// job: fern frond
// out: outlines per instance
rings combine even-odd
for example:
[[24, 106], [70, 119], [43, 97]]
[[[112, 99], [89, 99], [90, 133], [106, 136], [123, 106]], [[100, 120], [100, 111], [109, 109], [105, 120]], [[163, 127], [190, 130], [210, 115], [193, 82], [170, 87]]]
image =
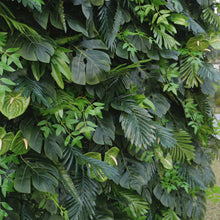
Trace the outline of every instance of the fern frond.
[[37, 101], [40, 105], [42, 103], [49, 108], [50, 106], [50, 101], [49, 99], [55, 100], [56, 95], [56, 91], [54, 89], [50, 84], [45, 81], [43, 82], [39, 82], [31, 79], [27, 77], [25, 77], [17, 80], [18, 86], [16, 87], [16, 91], [18, 91], [22, 90], [22, 95], [27, 97], [31, 96], [33, 102]]
[[220, 26], [220, 18], [218, 14], [214, 13], [214, 12], [211, 8], [207, 8], [202, 11], [202, 15], [201, 16], [203, 20], [211, 25], [216, 26], [214, 27], [219, 28]]
[[74, 184], [71, 178], [67, 172], [67, 171], [63, 166], [59, 166], [58, 169], [61, 183], [63, 184], [65, 188], [71, 196], [75, 199], [77, 203], [81, 204], [82, 203], [79, 196]]
[[169, 129], [161, 126], [155, 123], [154, 125], [156, 128], [156, 135], [158, 143], [159, 143], [163, 146], [161, 147], [167, 148], [171, 148], [175, 147], [177, 141], [176, 140], [174, 136]]
[[199, 83], [202, 83], [202, 81], [198, 75], [198, 72], [200, 68], [202, 65], [202, 61], [198, 58], [193, 57], [189, 56], [188, 56], [184, 58], [180, 66], [180, 72], [182, 80], [185, 81], [187, 88], [189, 88], [198, 87]]
[[184, 162], [186, 159], [189, 164], [191, 160], [195, 158], [195, 148], [192, 144], [191, 138], [189, 134], [185, 131], [184, 130], [180, 130], [178, 133], [174, 133], [174, 137], [177, 141], [177, 143], [175, 147], [169, 150], [169, 151], [171, 155], [173, 160], [176, 161]]
[[77, 174], [78, 170], [80, 164], [83, 171], [85, 165], [86, 169], [87, 168], [89, 176], [90, 175], [91, 175], [89, 171], [92, 170], [98, 178], [99, 176], [100, 178], [100, 173], [102, 173], [110, 179], [115, 180], [117, 179], [119, 174], [117, 170], [113, 167], [107, 164], [106, 162], [98, 160], [98, 159], [91, 158], [84, 155], [78, 149], [68, 146], [67, 146], [64, 151], [63, 158], [64, 158], [63, 163], [66, 167], [67, 165], [67, 170], [69, 170], [71, 166], [75, 164], [75, 171]]
[[81, 202], [80, 204], [75, 198], [69, 196], [65, 199], [64, 206], [67, 209], [69, 218], [71, 219], [78, 220], [83, 220], [92, 219], [92, 216], [96, 215], [95, 214], [95, 207], [96, 203], [95, 202], [96, 196], [98, 193], [98, 186], [97, 182], [91, 179], [85, 175], [83, 174], [79, 174], [78, 177], [72, 179], [75, 186]]
[[155, 128], [152, 123], [150, 114], [149, 114], [147, 110], [142, 108], [134, 103], [134, 100], [130, 100], [122, 101], [121, 99], [121, 110], [119, 106], [119, 110], [125, 111], [120, 114], [120, 116], [119, 120], [121, 124], [122, 128], [125, 133], [125, 137], [129, 139], [132, 145], [133, 143], [137, 148], [141, 149], [142, 148], [146, 150], [155, 140]]
[[41, 35], [40, 35], [33, 29], [29, 26], [23, 23], [19, 22], [12, 18], [7, 15], [8, 14], [2, 13], [2, 10], [0, 10], [0, 15], [5, 21], [8, 25], [9, 27], [13, 32], [13, 28], [14, 28], [26, 37], [27, 39], [37, 41], [37, 42], [41, 40], [42, 39]]
[[131, 215], [135, 218], [139, 218], [137, 217], [144, 216], [148, 211], [148, 203], [142, 198], [133, 191], [125, 189], [119, 186], [113, 185], [112, 187], [115, 199], [124, 207], [124, 211], [125, 211], [132, 214]]
[[117, 4], [113, 1], [111, 1], [108, 5], [104, 5], [100, 8], [99, 13], [99, 20], [101, 24], [100, 27], [100, 31], [102, 34], [106, 43], [111, 50], [115, 49], [116, 45], [116, 38], [120, 28], [121, 24], [125, 23], [124, 22], [124, 20], [122, 10], [118, 2]]

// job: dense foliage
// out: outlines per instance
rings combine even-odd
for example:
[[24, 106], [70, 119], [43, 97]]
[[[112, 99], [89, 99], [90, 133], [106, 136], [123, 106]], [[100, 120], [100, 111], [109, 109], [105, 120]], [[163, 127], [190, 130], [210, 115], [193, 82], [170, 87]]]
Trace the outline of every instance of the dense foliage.
[[213, 116], [208, 97], [215, 93], [215, 86], [220, 80], [220, 76], [210, 63], [217, 58], [220, 47], [220, 32], [219, 3], [213, 0], [21, 0], [1, 0], [0, 5], [0, 131], [0, 218], [28, 220], [33, 219], [69, 219], [126, 220], [131, 219], [146, 220], [200, 220], [204, 218], [206, 201], [205, 190], [215, 184], [215, 178], [210, 165], [218, 151], [219, 143], [213, 135], [216, 131], [213, 127]]

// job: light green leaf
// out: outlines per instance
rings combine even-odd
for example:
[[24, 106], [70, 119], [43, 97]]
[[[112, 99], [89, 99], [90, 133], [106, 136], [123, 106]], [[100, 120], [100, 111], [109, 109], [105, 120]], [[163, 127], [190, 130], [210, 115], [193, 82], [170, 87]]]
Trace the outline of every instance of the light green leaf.
[[21, 96], [22, 91], [21, 91], [17, 93], [11, 92], [13, 93], [6, 93], [2, 100], [0, 95], [0, 110], [2, 114], [6, 116], [9, 120], [17, 117], [23, 114], [27, 108], [29, 104], [30, 100], [30, 97], [25, 97]]
[[19, 130], [15, 136], [12, 142], [11, 147], [11, 151], [18, 155], [21, 155], [27, 153], [30, 149], [29, 144], [28, 146], [28, 141], [26, 140], [22, 134], [21, 130]]

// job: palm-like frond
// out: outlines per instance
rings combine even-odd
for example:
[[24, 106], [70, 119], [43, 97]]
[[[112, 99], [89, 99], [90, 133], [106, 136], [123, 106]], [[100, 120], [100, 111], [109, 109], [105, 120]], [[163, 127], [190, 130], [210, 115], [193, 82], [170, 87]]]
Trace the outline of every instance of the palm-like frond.
[[85, 175], [80, 173], [77, 177], [73, 178], [73, 182], [75, 186], [80, 199], [81, 203], [80, 203], [73, 197], [68, 196], [65, 200], [64, 203], [64, 207], [67, 209], [69, 218], [71, 219], [78, 220], [83, 220], [92, 219], [92, 217], [95, 213], [95, 200], [96, 196], [98, 193], [98, 186], [97, 182], [91, 179]]
[[194, 154], [195, 148], [192, 144], [191, 138], [189, 134], [185, 131], [184, 130], [180, 130], [178, 133], [174, 133], [174, 137], [177, 141], [177, 143], [175, 147], [169, 150], [170, 153], [174, 161], [178, 161], [183, 162], [186, 160], [190, 163], [191, 160], [195, 158], [195, 152]]
[[70, 176], [67, 171], [63, 166], [59, 166], [58, 168], [60, 179], [60, 180], [64, 186], [65, 188], [72, 197], [73, 198], [75, 199], [77, 203], [81, 204], [82, 203], [79, 196], [74, 184]]
[[50, 106], [50, 102], [52, 102], [48, 99], [52, 98], [50, 99], [54, 100], [56, 96], [56, 92], [54, 88], [48, 83], [46, 81], [42, 82], [35, 81], [28, 77], [23, 77], [25, 78], [19, 78], [17, 81], [18, 85], [16, 88], [17, 92], [18, 91], [22, 90], [22, 95], [26, 96], [27, 97], [31, 96], [33, 102], [37, 101], [39, 104], [42, 103], [49, 108]]
[[148, 203], [142, 198], [134, 192], [130, 190], [125, 189], [119, 186], [114, 185], [113, 187], [113, 191], [115, 199], [120, 203], [126, 212], [131, 213], [131, 215], [135, 218], [142, 216], [144, 216], [147, 212], [148, 207]]
[[204, 21], [211, 25], [216, 26], [214, 27], [219, 28], [220, 26], [220, 18], [218, 14], [214, 13], [214, 11], [210, 8], [206, 8], [202, 11], [202, 15], [201, 16]]
[[122, 128], [125, 133], [125, 137], [129, 139], [132, 145], [133, 143], [137, 148], [141, 149], [142, 148], [146, 150], [150, 144], [151, 145], [155, 140], [155, 128], [152, 123], [150, 114], [149, 114], [147, 110], [142, 108], [136, 104], [135, 104], [134, 100], [130, 100], [128, 99], [126, 100], [121, 100], [120, 106], [114, 105], [113, 103], [113, 107], [124, 112], [121, 113], [119, 121], [121, 122], [121, 124]]
[[98, 178], [100, 175], [100, 173], [102, 173], [110, 179], [115, 180], [118, 178], [118, 171], [113, 167], [109, 165], [105, 162], [100, 160], [84, 156], [80, 150], [78, 150], [75, 148], [68, 146], [67, 146], [64, 151], [63, 158], [64, 158], [63, 163], [66, 166], [68, 171], [72, 165], [75, 165], [75, 171], [77, 174], [78, 170], [80, 164], [83, 171], [84, 170], [84, 166], [86, 167], [89, 175], [91, 175], [90, 172], [91, 169], [95, 174]]
[[198, 72], [202, 64], [201, 60], [198, 59], [194, 57], [186, 56], [188, 57], [184, 58], [180, 66], [180, 69], [181, 77], [185, 82], [187, 87], [189, 88], [198, 87], [199, 83], [202, 83], [202, 81], [198, 75]]
[[[115, 49], [116, 45], [116, 38], [122, 24], [127, 20], [129, 20], [129, 18], [130, 17], [124, 13], [123, 14], [123, 10], [118, 2], [117, 4], [116, 1], [110, 1], [110, 2], [103, 5], [99, 10], [99, 20], [101, 24], [100, 27], [100, 31], [102, 34], [106, 43], [111, 50]], [[128, 18], [126, 18], [127, 16], [128, 16]]]
[[11, 29], [12, 33], [14, 28], [20, 32], [22, 34], [28, 39], [35, 39], [33, 40], [38, 41], [42, 39], [42, 37], [33, 29], [29, 26], [25, 24], [15, 20], [15, 18], [11, 11], [10, 11], [4, 3], [0, 2], [0, 16], [4, 19], [10, 29]]

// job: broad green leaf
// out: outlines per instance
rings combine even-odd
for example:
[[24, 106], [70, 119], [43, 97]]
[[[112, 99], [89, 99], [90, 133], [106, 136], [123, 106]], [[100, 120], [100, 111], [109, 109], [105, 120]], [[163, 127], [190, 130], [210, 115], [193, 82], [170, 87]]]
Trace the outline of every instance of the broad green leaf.
[[41, 12], [33, 11], [33, 16], [34, 18], [42, 28], [46, 30], [49, 18], [49, 11], [45, 9], [44, 8], [43, 12]]
[[15, 178], [14, 187], [16, 191], [23, 193], [31, 193], [31, 168], [26, 165], [21, 165], [16, 171]]
[[102, 145], [106, 144], [111, 146], [112, 145], [112, 141], [114, 141], [115, 137], [115, 127], [113, 121], [112, 115], [108, 114], [104, 114], [103, 117], [103, 119], [97, 119], [97, 123], [98, 127], [97, 127], [93, 136], [93, 139], [95, 143]]
[[210, 39], [209, 42], [212, 47], [216, 50], [220, 50], [220, 34], [217, 34], [213, 33], [210, 35]]
[[52, 70], [51, 74], [54, 79], [58, 85], [61, 89], [64, 89], [64, 84], [61, 73], [57, 64], [55, 64], [51, 63]]
[[0, 147], [1, 145], [0, 150], [0, 155], [2, 155], [6, 153], [7, 151], [11, 149], [11, 145], [14, 138], [14, 134], [11, 132], [10, 132], [6, 134], [5, 135], [4, 137], [0, 139]]
[[118, 165], [117, 160], [116, 158], [120, 150], [116, 147], [112, 147], [112, 148], [108, 150], [105, 154], [104, 161], [110, 165], [111, 166], [116, 166]]
[[50, 57], [54, 54], [54, 50], [53, 46], [49, 43], [45, 41], [37, 42], [22, 41], [21, 44], [20, 48], [18, 52], [24, 59], [32, 61], [38, 61], [38, 60], [45, 63], [49, 63], [50, 61]]
[[6, 132], [4, 128], [2, 127], [0, 127], [0, 137], [1, 139], [5, 136]]
[[31, 120], [25, 120], [21, 122], [20, 127], [21, 130], [23, 135], [27, 141], [30, 147], [31, 148], [36, 151], [36, 152], [41, 153], [41, 150], [43, 142], [43, 136], [39, 128], [35, 125], [34, 124]]
[[18, 155], [21, 155], [27, 153], [30, 149], [28, 141], [26, 140], [22, 134], [21, 130], [19, 130], [15, 136], [12, 142], [11, 147], [11, 151]]
[[187, 42], [186, 47], [191, 50], [196, 51], [203, 51], [203, 50], [208, 48], [209, 46], [209, 42], [210, 41], [206, 40], [204, 35], [197, 35], [197, 36], [190, 38]]
[[46, 140], [45, 138], [44, 145], [44, 151], [47, 157], [51, 160], [55, 162], [58, 162], [59, 157], [61, 160], [63, 153], [63, 148], [64, 142], [60, 136], [56, 136], [56, 134], [52, 134], [54, 135], [50, 135]]
[[82, 85], [88, 84], [93, 85], [98, 83], [106, 78], [106, 76], [105, 72], [111, 71], [110, 70], [110, 64], [111, 62], [109, 56], [104, 52], [97, 50], [82, 50], [78, 48], [76, 48], [77, 52], [76, 56], [72, 59], [71, 65], [72, 79], [75, 83]]
[[32, 183], [34, 187], [38, 190], [42, 192], [47, 192], [54, 193], [55, 189], [58, 185], [57, 176], [58, 178], [58, 173], [57, 169], [53, 166], [48, 164], [44, 164], [39, 162], [30, 163], [33, 170], [32, 173]]
[[86, 29], [83, 24], [80, 20], [78, 20], [71, 18], [67, 18], [67, 22], [71, 29], [72, 29], [77, 32], [81, 32], [84, 36], [88, 37], [88, 33]]
[[[10, 93], [6, 93], [2, 100], [0, 100], [0, 110], [2, 114], [6, 116], [9, 120], [17, 117], [23, 114], [27, 108], [29, 104], [30, 100], [30, 97], [25, 97], [21, 96], [22, 91], [21, 91], [17, 93], [14, 92]], [[0, 98], [2, 98], [1, 96]]]

